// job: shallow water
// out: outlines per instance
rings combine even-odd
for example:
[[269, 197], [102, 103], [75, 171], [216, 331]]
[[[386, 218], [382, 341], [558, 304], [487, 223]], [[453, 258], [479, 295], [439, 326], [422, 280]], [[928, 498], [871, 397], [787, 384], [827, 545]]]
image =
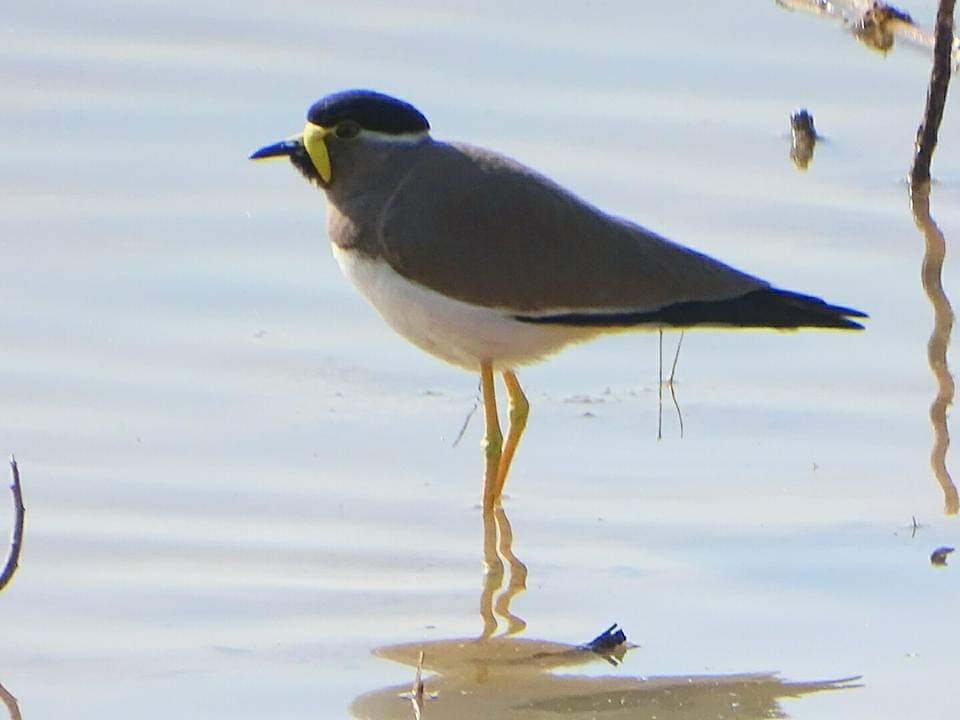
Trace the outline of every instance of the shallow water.
[[[23, 477], [28, 522], [20, 571], [0, 597], [0, 679], [27, 720], [58, 717], [411, 718], [415, 650], [424, 647], [425, 718], [654, 717], [953, 718], [960, 575], [928, 560], [935, 547], [960, 545], [957, 517], [946, 514], [952, 455], [931, 465], [930, 453], [954, 423], [931, 424], [948, 402], [943, 335], [927, 354], [936, 312], [920, 280], [925, 243], [912, 218], [904, 182], [930, 70], [925, 50], [898, 46], [885, 57], [857, 43], [837, 22], [763, 3], [419, 3], [415, 11], [386, 4], [200, 2], [33, 2], [7, 7], [0, 45], [0, 323], [0, 450], [17, 453]], [[687, 333], [675, 382], [684, 432], [666, 392], [659, 442], [657, 335], [624, 334], [575, 348], [521, 374], [534, 409], [506, 493], [513, 540], [502, 578], [485, 574], [478, 417], [451, 447], [476, 398], [476, 378], [426, 357], [389, 332], [343, 278], [328, 254], [321, 197], [284, 164], [250, 165], [247, 152], [300, 129], [305, 108], [317, 96], [346, 86], [373, 86], [416, 102], [441, 138], [466, 139], [511, 153], [605, 207], [778, 283], [869, 311], [867, 333]], [[948, 299], [958, 280], [949, 239], [960, 236], [960, 135], [954, 91], [942, 130], [930, 210], [948, 239], [941, 281]], [[789, 114], [807, 106], [823, 136], [805, 173], [790, 163]], [[577, 648], [615, 621], [635, 645], [616, 664]], [[932, 0], [904, 7], [925, 27], [935, 15]], [[678, 335], [667, 333], [663, 351], [668, 368]], [[827, 693], [824, 682], [862, 676]], [[932, 291], [944, 330], [944, 296]]]

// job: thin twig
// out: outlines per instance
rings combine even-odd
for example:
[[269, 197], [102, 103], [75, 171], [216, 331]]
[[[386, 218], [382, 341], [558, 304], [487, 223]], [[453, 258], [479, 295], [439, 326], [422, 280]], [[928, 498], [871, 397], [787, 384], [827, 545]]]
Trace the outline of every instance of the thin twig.
[[459, 431], [451, 446], [454, 448], [458, 446], [464, 435], [468, 427], [470, 422], [478, 407], [480, 402], [479, 387], [478, 388], [477, 395], [475, 396], [473, 405], [467, 414]]
[[680, 429], [680, 436], [682, 439], [684, 431], [682, 415], [676, 394], [674, 382], [681, 348], [685, 332], [682, 330], [672, 363], [669, 379], [665, 381], [663, 377], [663, 330], [659, 329], [658, 359], [658, 422], [657, 441], [662, 440], [663, 388], [665, 384], [669, 389], [672, 401], [677, 412]]
[[0, 577], [0, 592], [4, 589], [12, 578], [19, 566], [19, 559], [22, 546], [23, 529], [25, 510], [22, 498], [19, 470], [15, 458], [11, 456], [10, 462], [13, 478], [11, 489], [14, 502], [15, 516], [9, 555]]
[[910, 173], [910, 183], [914, 187], [931, 182], [930, 167], [933, 153], [937, 143], [938, 131], [943, 115], [952, 67], [951, 66], [954, 37], [953, 33], [955, 0], [940, 0], [936, 23], [933, 66], [931, 74], [923, 120], [918, 129], [913, 166]]
[[663, 355], [662, 351], [663, 339], [663, 330], [659, 329], [658, 360], [658, 420], [657, 441], [662, 440], [662, 417], [663, 395]]
[[670, 382], [669, 387], [672, 400], [677, 414], [679, 426], [680, 438], [683, 439], [684, 435], [684, 425], [682, 413], [676, 393], [674, 384]]
[[422, 678], [422, 671], [424, 656], [422, 649], [419, 654], [415, 679], [411, 691], [412, 696], [411, 700], [415, 714], [416, 720], [420, 720], [422, 716], [424, 696], [424, 684]]
[[681, 330], [680, 336], [671, 369], [671, 372], [669, 377], [668, 384], [672, 386], [674, 381], [680, 353], [684, 337], [685, 331]]

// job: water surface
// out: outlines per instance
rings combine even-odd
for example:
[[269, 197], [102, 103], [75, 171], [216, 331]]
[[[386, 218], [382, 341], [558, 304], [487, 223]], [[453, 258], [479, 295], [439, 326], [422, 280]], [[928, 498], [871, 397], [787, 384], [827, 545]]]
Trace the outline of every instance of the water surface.
[[[935, 159], [931, 211], [946, 237], [941, 294], [929, 267], [904, 184], [926, 90], [930, 59], [921, 47], [896, 47], [885, 56], [859, 45], [840, 24], [765, 2], [681, 3], [391, 3], [25, 2], [6, 9], [0, 49], [0, 324], [0, 449], [18, 454], [28, 510], [22, 569], [0, 598], [0, 682], [17, 699], [23, 718], [414, 717], [407, 698], [417, 659], [395, 647], [425, 647], [426, 717], [649, 717], [649, 704], [602, 716], [596, 699], [655, 697], [658, 718], [726, 717], [953, 718], [960, 586], [956, 568], [930, 565], [934, 548], [960, 545], [956, 516], [947, 515], [950, 352], [943, 319], [958, 276], [949, 241], [960, 233], [960, 133], [952, 94]], [[248, 164], [248, 151], [300, 129], [306, 106], [321, 94], [349, 86], [372, 86], [414, 101], [429, 117], [437, 136], [496, 147], [542, 170], [600, 205], [784, 286], [864, 309], [872, 315], [867, 333], [687, 333], [676, 382], [684, 434], [669, 403], [657, 441], [657, 336], [629, 333], [578, 347], [521, 374], [534, 409], [507, 488], [513, 554], [528, 570], [523, 592], [507, 555], [501, 587], [485, 575], [478, 418], [455, 448], [452, 442], [475, 401], [477, 378], [433, 361], [392, 334], [343, 279], [329, 255], [321, 196], [287, 166]], [[616, 661], [502, 670], [466, 680], [447, 666], [450, 647], [571, 650], [615, 621], [635, 646]], [[807, 106], [823, 136], [805, 173], [790, 162], [789, 114]], [[671, 709], [655, 693], [686, 683], [701, 693]], [[919, 0], [906, 9], [929, 27], [936, 3]], [[667, 365], [678, 337], [667, 333]], [[740, 700], [722, 701], [728, 682]]]

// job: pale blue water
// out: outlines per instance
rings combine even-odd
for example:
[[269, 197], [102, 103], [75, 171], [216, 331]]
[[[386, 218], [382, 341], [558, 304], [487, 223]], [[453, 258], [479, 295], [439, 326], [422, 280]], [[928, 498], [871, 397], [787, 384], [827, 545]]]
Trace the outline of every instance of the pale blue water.
[[[687, 333], [677, 372], [684, 438], [668, 400], [657, 442], [657, 336], [624, 334], [573, 349], [522, 374], [534, 410], [507, 489], [515, 550], [530, 574], [509, 609], [528, 624], [520, 638], [577, 644], [617, 621], [637, 645], [617, 669], [603, 662], [566, 671], [578, 677], [689, 676], [779, 671], [784, 680], [802, 682], [862, 675], [861, 688], [779, 700], [791, 718], [953, 718], [960, 591], [958, 568], [930, 566], [933, 548], [960, 544], [960, 531], [928, 462], [934, 437], [927, 411], [937, 391], [926, 355], [934, 314], [919, 282], [924, 243], [912, 221], [904, 182], [926, 90], [929, 58], [919, 49], [869, 52], [831, 21], [784, 10], [771, 1], [756, 3], [421, 3], [402, 9], [390, 3], [34, 2], [5, 7], [0, 36], [0, 399], [0, 451], [18, 454], [28, 512], [22, 569], [0, 597], [0, 683], [18, 698], [23, 717], [346, 718], [354, 698], [413, 682], [413, 668], [374, 657], [370, 650], [397, 643], [475, 637], [482, 631], [479, 418], [456, 448], [450, 446], [474, 400], [477, 379], [423, 355], [390, 332], [341, 276], [328, 253], [321, 196], [285, 164], [249, 164], [249, 151], [300, 129], [306, 107], [319, 95], [348, 86], [371, 86], [410, 99], [429, 116], [436, 135], [496, 147], [548, 173], [600, 205], [783, 285], [864, 309], [872, 315], [866, 334]], [[942, 130], [931, 209], [949, 240], [942, 281], [949, 296], [959, 279], [950, 239], [960, 235], [960, 136], [954, 91]], [[806, 174], [789, 161], [789, 114], [808, 106], [824, 137]], [[424, 717], [470, 717], [449, 711], [443, 694], [425, 707]], [[548, 717], [487, 705], [478, 717]], [[921, 24], [933, 21], [934, 2], [905, 6]], [[408, 700], [398, 698], [380, 717], [414, 717]], [[664, 353], [669, 367], [677, 335], [666, 335]]]

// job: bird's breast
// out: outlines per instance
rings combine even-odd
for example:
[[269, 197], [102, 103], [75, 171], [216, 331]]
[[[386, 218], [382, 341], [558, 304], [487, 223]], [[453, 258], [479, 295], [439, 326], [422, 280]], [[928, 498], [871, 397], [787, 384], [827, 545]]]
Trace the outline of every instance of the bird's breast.
[[333, 243], [333, 253], [341, 269], [393, 330], [421, 349], [452, 364], [476, 371], [482, 361], [491, 360], [497, 368], [511, 368], [539, 361], [570, 343], [588, 339], [598, 333], [595, 329], [533, 324], [517, 321], [509, 310], [479, 306], [450, 297], [402, 276], [382, 257], [373, 257], [361, 251]]
[[363, 208], [346, 211], [342, 205], [332, 202], [327, 203], [327, 228], [329, 238], [334, 247], [360, 253], [369, 257], [376, 257], [381, 254], [372, 220], [378, 217], [380, 213], [365, 212]]

